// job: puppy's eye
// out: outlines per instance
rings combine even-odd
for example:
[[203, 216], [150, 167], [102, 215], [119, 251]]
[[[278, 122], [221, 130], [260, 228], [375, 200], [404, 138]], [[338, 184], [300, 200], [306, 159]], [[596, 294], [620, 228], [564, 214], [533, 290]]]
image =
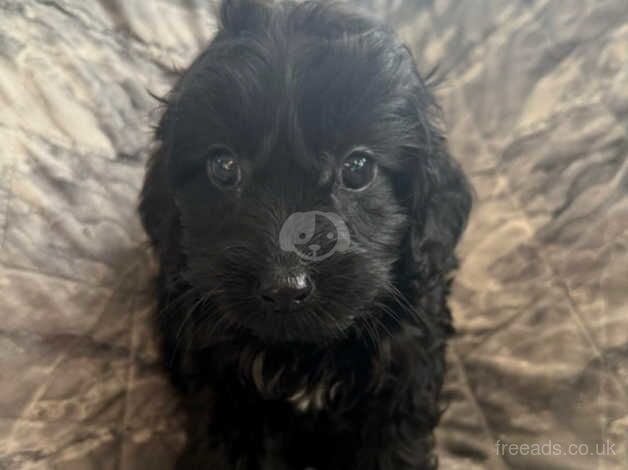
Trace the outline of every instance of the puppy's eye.
[[377, 170], [377, 166], [371, 157], [369, 152], [362, 150], [355, 150], [348, 155], [342, 163], [341, 172], [342, 183], [346, 188], [354, 190], [362, 189], [369, 185], [375, 178]]
[[237, 158], [230, 149], [221, 146], [211, 149], [207, 161], [207, 171], [210, 178], [217, 186], [227, 188], [236, 186], [241, 181], [241, 170], [239, 162]]

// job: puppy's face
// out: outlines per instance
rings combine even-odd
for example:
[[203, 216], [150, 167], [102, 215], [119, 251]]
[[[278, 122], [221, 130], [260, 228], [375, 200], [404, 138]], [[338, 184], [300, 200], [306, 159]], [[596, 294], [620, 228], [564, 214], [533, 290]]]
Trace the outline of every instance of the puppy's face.
[[326, 341], [343, 335], [354, 325], [379, 312], [395, 288], [405, 256], [412, 256], [411, 232], [425, 225], [417, 224], [416, 205], [424, 188], [417, 187], [417, 173], [424, 174], [417, 151], [427, 146], [431, 128], [421, 110], [421, 95], [426, 93], [409, 54], [388, 31], [373, 27], [365, 20], [312, 6], [278, 10], [223, 11], [223, 28], [206, 51], [183, 76], [174, 91], [162, 126], [169, 156], [168, 171], [180, 227], [180, 249], [185, 260], [182, 277], [199, 293], [208, 331], [220, 325], [240, 327], [266, 341]]

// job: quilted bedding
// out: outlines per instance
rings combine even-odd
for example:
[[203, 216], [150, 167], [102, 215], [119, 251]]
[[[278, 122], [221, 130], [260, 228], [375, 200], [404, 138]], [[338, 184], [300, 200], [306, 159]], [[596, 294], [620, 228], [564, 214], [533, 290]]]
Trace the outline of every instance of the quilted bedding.
[[[628, 5], [625, 0], [362, 0], [363, 5], [394, 23], [413, 49], [424, 72], [438, 63], [442, 84], [436, 89], [444, 109], [452, 149], [476, 185], [476, 206], [460, 250], [463, 260], [452, 302], [458, 333], [450, 349], [450, 370], [445, 393], [448, 403], [438, 435], [442, 469], [562, 468], [628, 469]], [[214, 20], [207, 0], [0, 0], [0, 469], [169, 469], [184, 440], [178, 406], [160, 369], [148, 319], [152, 308], [150, 283], [155, 267], [134, 212], [158, 105], [149, 93], [164, 94], [174, 79], [173, 67], [185, 67], [212, 34]]]

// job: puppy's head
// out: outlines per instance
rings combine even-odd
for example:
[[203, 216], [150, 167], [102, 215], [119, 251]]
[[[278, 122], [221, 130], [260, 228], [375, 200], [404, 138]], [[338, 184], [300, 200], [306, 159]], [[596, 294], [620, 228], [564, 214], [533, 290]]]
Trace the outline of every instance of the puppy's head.
[[466, 221], [471, 202], [465, 178], [446, 152], [444, 140], [435, 125], [435, 105], [408, 51], [389, 30], [339, 4], [315, 2], [277, 4], [260, 0], [225, 0], [220, 10], [220, 29], [212, 42], [183, 75], [170, 95], [157, 135], [162, 145], [153, 157], [144, 188], [140, 211], [146, 228], [161, 255], [162, 268], [186, 283], [199, 297], [194, 314], [208, 330], [238, 327], [266, 341], [326, 341], [343, 335], [366, 319], [390, 311], [390, 302], [410, 279], [421, 284], [451, 268], [453, 250]]

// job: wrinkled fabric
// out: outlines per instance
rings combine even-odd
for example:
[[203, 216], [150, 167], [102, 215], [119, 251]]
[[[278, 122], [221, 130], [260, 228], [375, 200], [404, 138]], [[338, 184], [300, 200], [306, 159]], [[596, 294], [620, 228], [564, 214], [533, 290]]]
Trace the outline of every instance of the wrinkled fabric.
[[[444, 395], [448, 405], [437, 435], [443, 469], [562, 468], [587, 469], [628, 469], [628, 6], [624, 0], [536, 1], [477, 0], [472, 1], [363, 0], [362, 5], [394, 24], [413, 50], [423, 73], [433, 70], [452, 150], [476, 187], [476, 206], [460, 249], [462, 264], [451, 300], [458, 332], [449, 350], [450, 369]], [[206, 0], [0, 0], [0, 469], [169, 469], [184, 441], [180, 408], [161, 370], [150, 320], [153, 304], [150, 283], [156, 269], [136, 215], [137, 196], [160, 107], [150, 94], [164, 95], [177, 75], [172, 69], [185, 67], [211, 36], [216, 24]], [[553, 444], [551, 455], [533, 455], [525, 446]], [[570, 455], [571, 444], [588, 446], [588, 455]]]

